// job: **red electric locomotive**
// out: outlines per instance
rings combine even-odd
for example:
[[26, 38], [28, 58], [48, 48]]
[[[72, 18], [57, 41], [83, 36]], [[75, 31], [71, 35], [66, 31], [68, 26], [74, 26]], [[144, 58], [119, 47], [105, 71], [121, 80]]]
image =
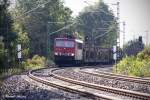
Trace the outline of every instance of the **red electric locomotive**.
[[54, 54], [55, 62], [57, 65], [66, 64], [70, 64], [81, 63], [83, 58], [83, 52], [82, 54], [83, 50], [83, 41], [73, 38], [66, 38], [62, 37], [64, 38], [55, 38], [54, 45]]

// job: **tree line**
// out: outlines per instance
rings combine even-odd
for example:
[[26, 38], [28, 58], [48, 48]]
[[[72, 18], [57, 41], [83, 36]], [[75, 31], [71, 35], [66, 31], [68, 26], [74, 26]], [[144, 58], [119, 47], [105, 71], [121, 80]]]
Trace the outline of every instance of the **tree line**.
[[92, 39], [91, 37], [92, 37], [95, 45], [110, 47], [113, 45], [116, 38], [116, 34], [117, 28], [116, 19], [111, 11], [109, 10], [107, 5], [101, 0], [96, 4], [85, 8], [80, 12], [78, 16], [74, 17], [72, 17], [72, 12], [70, 8], [64, 6], [64, 1], [62, 0], [16, 0], [16, 2], [14, 2], [7, 0], [1, 0], [0, 5], [0, 65], [4, 67], [7, 66], [16, 66], [17, 60], [17, 52], [16, 48], [17, 44], [21, 44], [22, 46], [22, 54], [23, 60], [30, 58], [35, 55], [43, 56], [47, 57], [47, 38], [49, 42], [53, 37], [50, 36], [50, 33], [60, 34], [65, 33], [71, 34], [76, 33], [82, 38], [86, 37], [89, 44]]

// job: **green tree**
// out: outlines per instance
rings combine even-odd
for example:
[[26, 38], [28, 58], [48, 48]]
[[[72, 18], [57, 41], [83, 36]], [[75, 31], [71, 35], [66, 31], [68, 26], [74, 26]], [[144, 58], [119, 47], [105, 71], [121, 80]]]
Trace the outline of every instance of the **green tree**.
[[2, 42], [2, 38], [0, 41], [0, 63], [1, 67], [4, 67], [4, 60], [5, 56], [4, 53], [5, 55], [4, 43]]
[[[65, 7], [64, 6], [62, 1], [60, 0], [50, 0], [52, 1], [46, 0], [16, 0], [18, 1], [16, 7], [15, 6], [15, 11], [17, 16], [16, 16], [16, 20], [17, 20], [22, 23], [25, 32], [29, 34], [28, 35], [30, 40], [30, 54], [33, 55], [37, 54], [43, 56], [47, 56], [47, 37], [48, 37], [50, 41], [50, 37], [47, 36], [48, 31], [50, 33], [55, 31], [65, 26], [64, 25], [64, 24], [55, 23], [51, 24], [47, 22], [58, 22], [63, 21], [63, 22], [67, 20], [67, 21], [71, 19], [71, 13], [72, 13], [70, 9]], [[40, 5], [45, 3], [49, 1], [50, 2], [44, 5]], [[36, 10], [33, 10], [35, 8], [39, 6], [40, 6], [42, 7], [37, 8]], [[27, 14], [28, 10], [29, 12], [30, 10], [31, 12]], [[24, 15], [20, 17], [17, 17], [20, 16], [20, 15]], [[64, 31], [59, 32], [60, 33]]]
[[12, 25], [13, 21], [11, 16], [8, 10], [8, 8], [10, 4], [9, 0], [1, 0], [0, 5], [0, 35], [3, 39], [4, 47], [5, 51], [6, 51], [4, 55], [6, 56], [5, 61], [4, 59], [5, 65], [6, 66], [8, 66], [12, 64], [13, 56], [14, 55], [12, 51], [14, 44], [13, 46], [13, 42], [16, 38], [16, 34], [13, 32], [12, 31]]
[[116, 38], [117, 30], [117, 26], [115, 18], [113, 14], [108, 8], [108, 7], [104, 2], [100, 0], [99, 3], [96, 4], [91, 6], [86, 7], [79, 15], [77, 18], [78, 22], [76, 26], [78, 32], [83, 34], [88, 40], [89, 44], [92, 40], [92, 37], [94, 37], [94, 41], [96, 45], [102, 46], [109, 47], [113, 45], [114, 45]]
[[[29, 45], [30, 41], [28, 36], [28, 32], [27, 34], [23, 28], [23, 25], [20, 23], [16, 21], [15, 23], [14, 21], [13, 27], [13, 31], [17, 33], [17, 37], [15, 41], [15, 46], [17, 46], [17, 44], [21, 44], [22, 50], [22, 56], [23, 60], [27, 59], [29, 56]], [[17, 51], [15, 49], [15, 51], [17, 55]]]

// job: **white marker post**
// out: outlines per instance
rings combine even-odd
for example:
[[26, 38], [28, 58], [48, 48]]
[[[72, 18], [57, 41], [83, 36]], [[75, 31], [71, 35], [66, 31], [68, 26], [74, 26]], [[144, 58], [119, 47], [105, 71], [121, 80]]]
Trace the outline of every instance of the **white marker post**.
[[113, 46], [113, 58], [115, 61], [116, 71], [117, 73], [117, 66], [116, 62], [117, 58], [117, 46]]
[[22, 56], [21, 49], [21, 44], [18, 44], [17, 46], [17, 50], [18, 54], [17, 52], [19, 63], [19, 67], [20, 65]]

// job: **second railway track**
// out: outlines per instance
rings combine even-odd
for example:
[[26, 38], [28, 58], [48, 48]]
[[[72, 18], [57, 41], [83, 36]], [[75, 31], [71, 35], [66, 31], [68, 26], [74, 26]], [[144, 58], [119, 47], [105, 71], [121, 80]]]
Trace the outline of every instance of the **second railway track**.
[[[41, 77], [35, 74], [32, 74], [36, 72], [37, 71], [30, 71], [29, 73], [29, 77], [37, 81], [47, 85], [51, 85], [61, 89], [73, 92], [75, 92], [86, 95], [93, 97], [91, 98], [95, 98], [99, 99], [98, 98], [111, 100], [114, 99], [114, 100], [118, 99], [122, 99], [126, 100], [133, 99], [145, 100], [149, 100], [150, 96], [149, 94], [145, 93], [143, 93], [132, 91], [121, 89], [110, 87], [105, 86], [101, 85], [94, 84], [82, 81], [81, 81], [74, 79], [62, 76], [58, 74], [54, 73], [56, 71], [60, 69], [54, 69], [56, 70], [52, 70], [49, 74], [50, 74], [49, 77], [45, 78], [43, 78], [44, 76]], [[55, 81], [49, 80], [50, 77], [56, 80], [58, 81]], [[64, 85], [67, 84], [69, 85]], [[61, 83], [63, 84], [60, 84]]]
[[146, 93], [150, 94], [150, 85], [141, 83], [141, 82], [130, 80], [132, 81], [128, 80], [127, 80], [123, 78], [116, 78], [118, 77], [114, 78], [112, 75], [112, 77], [105, 74], [103, 75], [104, 74], [100, 75], [99, 74], [97, 75], [93, 74], [92, 75], [90, 71], [84, 72], [86, 70], [80, 70], [80, 68], [76, 69], [72, 69], [72, 70], [70, 69], [69, 71], [69, 68], [67, 72], [67, 70], [63, 70], [59, 71], [60, 70], [53, 72], [55, 73], [62, 76], [75, 79], [80, 81], [84, 81], [89, 83], [101, 85], [117, 88], [122, 89], [134, 91], [145, 93]]
[[150, 80], [148, 79], [141, 78], [137, 77], [128, 76], [122, 75], [111, 73], [99, 71], [95, 71], [91, 72], [87, 70], [87, 71], [80, 69], [82, 70], [78, 70], [82, 73], [88, 74], [100, 77], [108, 78], [113, 79], [124, 81], [133, 82], [147, 85], [150, 85]]

